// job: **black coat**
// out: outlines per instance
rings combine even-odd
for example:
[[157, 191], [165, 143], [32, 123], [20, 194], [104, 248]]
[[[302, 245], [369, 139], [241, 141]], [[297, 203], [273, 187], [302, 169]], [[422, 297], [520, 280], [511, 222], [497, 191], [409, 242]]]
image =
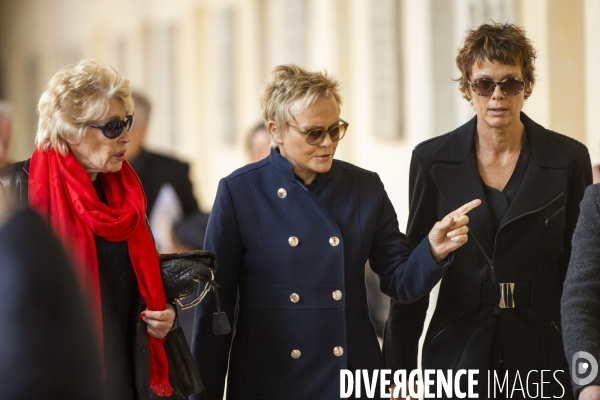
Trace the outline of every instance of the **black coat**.
[[93, 333], [93, 327], [86, 301], [79, 290], [77, 278], [60, 244], [39, 215], [29, 210], [23, 210], [8, 219], [0, 229], [0, 306], [2, 312], [2, 328], [0, 332], [0, 399], [79, 399], [104, 400], [102, 375], [96, 337]]
[[[490, 365], [491, 344], [497, 329], [501, 339], [505, 369], [512, 371], [519, 370], [524, 382], [529, 370], [565, 370], [559, 377], [563, 390], [549, 374], [543, 380], [552, 382], [545, 387], [544, 395], [566, 392], [565, 399], [570, 397], [568, 369], [562, 346], [560, 310], [560, 297], [571, 251], [571, 239], [579, 213], [579, 205], [585, 189], [591, 182], [591, 168], [589, 155], [585, 146], [570, 138], [548, 130], [521, 113], [521, 118], [530, 142], [531, 158], [519, 191], [500, 224], [497, 233], [493, 232], [491, 215], [478, 169], [474, 143], [477, 117], [448, 134], [420, 143], [413, 152], [410, 171], [410, 211], [407, 234], [413, 246], [426, 236], [433, 223], [461, 205], [475, 198], [481, 199], [484, 203], [469, 213], [470, 241], [455, 253], [455, 260], [442, 281], [436, 308], [424, 340], [422, 367], [441, 369], [480, 369], [479, 381], [484, 382]], [[417, 365], [418, 340], [422, 331], [429, 300], [428, 296], [412, 305], [392, 304], [386, 329], [384, 348], [387, 367], [413, 370]], [[517, 283], [514, 292], [516, 308], [511, 309], [497, 308], [500, 298], [500, 283]], [[495, 264], [496, 278], [492, 277], [491, 264]], [[488, 388], [480, 386], [483, 394]]]
[[194, 195], [192, 183], [189, 177], [189, 165], [172, 157], [148, 151], [142, 148], [140, 154], [131, 162], [131, 166], [139, 177], [147, 198], [147, 214], [151, 219], [155, 203], [161, 191], [165, 185], [170, 185], [174, 190], [181, 205], [183, 215], [181, 220], [173, 226], [174, 232], [180, 242], [185, 245], [197, 249], [202, 249], [208, 216], [199, 209], [198, 202]]
[[170, 184], [176, 192], [182, 207], [184, 218], [199, 210], [198, 204], [193, 192], [192, 184], [189, 178], [189, 165], [174, 158], [148, 151], [142, 149], [141, 153], [131, 162], [131, 166], [139, 177], [147, 199], [147, 214], [151, 215], [156, 200], [163, 185]]

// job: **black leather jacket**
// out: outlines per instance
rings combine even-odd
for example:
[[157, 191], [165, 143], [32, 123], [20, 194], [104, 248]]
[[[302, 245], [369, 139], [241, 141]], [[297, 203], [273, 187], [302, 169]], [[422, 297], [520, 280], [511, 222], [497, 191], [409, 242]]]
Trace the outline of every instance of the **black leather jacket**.
[[[15, 163], [0, 169], [0, 190], [4, 192], [16, 208], [26, 208], [28, 204], [28, 188], [30, 159]], [[146, 324], [139, 318], [136, 325], [136, 337], [134, 346], [135, 352], [135, 380], [137, 400], [150, 400], [150, 364], [148, 346], [148, 338], [146, 332]], [[146, 307], [140, 295], [138, 310], [138, 314], [143, 311]]]
[[23, 208], [27, 207], [28, 193], [28, 184], [30, 159], [12, 164], [0, 169], [0, 190], [4, 191], [13, 205], [19, 208]]

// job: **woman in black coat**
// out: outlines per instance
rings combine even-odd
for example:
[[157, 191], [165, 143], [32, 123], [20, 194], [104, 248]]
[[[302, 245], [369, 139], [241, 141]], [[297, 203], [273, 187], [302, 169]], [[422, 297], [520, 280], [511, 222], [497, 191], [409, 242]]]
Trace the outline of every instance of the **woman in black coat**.
[[[571, 237], [579, 212], [579, 204], [586, 186], [591, 183], [591, 165], [586, 147], [575, 140], [544, 128], [521, 112], [524, 102], [531, 94], [535, 81], [534, 67], [535, 51], [523, 30], [513, 25], [491, 23], [469, 31], [455, 61], [463, 76], [458, 80], [463, 96], [471, 102], [477, 114], [471, 121], [451, 132], [422, 143], [413, 150], [410, 173], [410, 211], [407, 232], [411, 245], [415, 246], [427, 233], [425, 227], [467, 199], [480, 197], [484, 204], [471, 212], [469, 243], [455, 253], [455, 263], [442, 280], [436, 307], [424, 341], [422, 361], [422, 369], [479, 369], [479, 398], [495, 398], [500, 389], [487, 384], [487, 377], [496, 374], [501, 382], [508, 376], [508, 389], [500, 396], [533, 397], [543, 380], [543, 395], [571, 397], [568, 369], [562, 346], [560, 311], [560, 299], [571, 250]], [[422, 331], [429, 299], [427, 295], [415, 304], [405, 305], [393, 302], [387, 323], [384, 349], [388, 368], [413, 370], [417, 367], [418, 341]], [[519, 378], [523, 383], [523, 391], [519, 390]], [[553, 371], [542, 376], [540, 370]]]

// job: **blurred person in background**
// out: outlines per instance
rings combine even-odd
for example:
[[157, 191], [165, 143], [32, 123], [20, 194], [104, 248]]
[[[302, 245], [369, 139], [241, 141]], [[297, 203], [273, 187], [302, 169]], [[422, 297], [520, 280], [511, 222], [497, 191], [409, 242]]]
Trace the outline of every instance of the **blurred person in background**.
[[9, 164], [9, 155], [11, 135], [12, 123], [12, 117], [11, 110], [8, 104], [4, 101], [0, 101], [0, 168], [2, 168]]
[[595, 164], [592, 168], [593, 179], [593, 183], [596, 184], [596, 183], [600, 183], [600, 164]]
[[265, 128], [264, 122], [260, 122], [252, 129], [248, 135], [247, 139], [247, 143], [246, 147], [250, 158], [250, 162], [256, 162], [261, 160], [265, 158], [270, 154], [271, 148], [271, 137], [266, 127]]
[[0, 191], [0, 290], [0, 309], [2, 313], [2, 327], [0, 334], [0, 399], [78, 399], [105, 400], [100, 359], [95, 345], [97, 338], [94, 334], [89, 305], [79, 289], [76, 275], [62, 247], [48, 226], [38, 214], [28, 209], [11, 212], [3, 192]]
[[[146, 194], [148, 207], [147, 212], [154, 237], [161, 253], [170, 253], [202, 248], [208, 216], [200, 212], [198, 204], [193, 192], [192, 184], [189, 178], [189, 165], [172, 157], [149, 151], [144, 147], [144, 141], [147, 136], [152, 107], [148, 98], [139, 92], [134, 91], [132, 95], [135, 105], [135, 123], [130, 131], [131, 141], [128, 146], [126, 157], [139, 177]], [[185, 226], [177, 227], [180, 223], [187, 219], [192, 220], [184, 222]]]
[[[135, 106], [135, 122], [130, 131], [131, 141], [128, 145], [126, 157], [139, 177], [145, 192], [148, 206], [147, 213], [155, 240], [161, 253], [171, 253], [182, 252], [194, 249], [202, 249], [209, 215], [200, 211], [189, 176], [189, 165], [174, 158], [146, 150], [143, 144], [147, 135], [152, 108], [150, 100], [138, 91], [133, 91], [132, 96]], [[194, 316], [193, 309], [178, 311], [178, 321], [190, 346], [192, 335]], [[184, 303], [192, 300], [197, 296], [193, 293], [189, 299], [183, 299]]]
[[163, 340], [173, 325], [175, 314], [173, 307], [166, 302], [157, 252], [145, 219], [146, 209], [144, 192], [137, 176], [125, 158], [133, 119], [134, 104], [130, 94], [130, 82], [113, 68], [97, 60], [85, 60], [59, 70], [49, 82], [38, 104], [39, 119], [35, 150], [31, 158], [0, 170], [0, 186], [14, 202], [27, 205], [47, 219], [73, 260], [82, 290], [92, 303], [94, 324], [98, 337], [105, 370], [107, 399], [150, 399], [151, 389], [159, 394], [170, 394], [169, 372]]
[[[426, 333], [422, 353], [422, 369], [479, 370], [478, 397], [489, 398], [487, 377], [497, 375], [502, 382], [507, 375], [509, 384], [496, 398], [521, 398], [540, 389], [540, 370], [550, 370], [556, 375], [543, 377], [544, 395], [572, 399], [567, 365], [562, 344], [560, 310], [560, 298], [571, 251], [571, 239], [579, 213], [579, 205], [585, 189], [591, 182], [590, 158], [586, 147], [572, 138], [551, 131], [536, 123], [521, 111], [535, 84], [535, 50], [523, 29], [511, 24], [488, 23], [468, 31], [455, 62], [462, 75], [457, 81], [463, 97], [473, 105], [477, 115], [464, 125], [449, 133], [421, 143], [413, 151], [410, 170], [410, 209], [407, 232], [411, 246], [415, 248], [428, 234], [427, 227], [469, 198], [477, 197], [484, 202], [470, 214], [469, 234], [472, 240], [454, 254], [454, 263], [442, 280], [434, 313]], [[409, 305], [392, 302], [385, 335], [384, 352], [388, 369], [413, 371], [417, 368], [418, 341], [422, 333], [430, 296]], [[527, 377], [527, 391], [509, 391], [518, 376]]]
[[[194, 399], [222, 400], [227, 376], [227, 399], [339, 399], [341, 369], [377, 369], [383, 367], [381, 350], [368, 313], [364, 280], [366, 260], [381, 278], [381, 290], [400, 301], [411, 302], [426, 293], [439, 281], [452, 261], [446, 257], [467, 241], [466, 212], [479, 204], [479, 200], [472, 201], [435, 223], [429, 235], [411, 254], [405, 236], [399, 231], [396, 214], [378, 175], [334, 158], [336, 149], [349, 124], [340, 118], [341, 99], [338, 82], [324, 72], [309, 72], [293, 64], [274, 68], [271, 81], [262, 88], [261, 103], [264, 121], [276, 145], [266, 159], [243, 167], [220, 181], [207, 229], [205, 249], [216, 253], [219, 261], [214, 277], [220, 286], [220, 304], [230, 321], [235, 322], [235, 334], [215, 335], [212, 328], [215, 300], [212, 295], [197, 306], [193, 343], [193, 353], [205, 386], [205, 392]], [[238, 320], [233, 319], [239, 289]]]

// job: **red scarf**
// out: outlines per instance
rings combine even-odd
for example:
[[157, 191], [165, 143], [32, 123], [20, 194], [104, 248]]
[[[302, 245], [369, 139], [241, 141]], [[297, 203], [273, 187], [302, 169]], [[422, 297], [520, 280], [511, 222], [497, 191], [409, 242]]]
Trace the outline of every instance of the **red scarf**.
[[[72, 254], [84, 293], [93, 300], [98, 337], [102, 338], [102, 318], [99, 273], [94, 234], [113, 242], [127, 240], [129, 256], [135, 272], [139, 290], [149, 309], [162, 311], [167, 308], [157, 252], [149, 229], [145, 221], [146, 199], [139, 179], [126, 160], [121, 170], [115, 173], [98, 174], [106, 194], [108, 205], [100, 201], [87, 172], [70, 152], [64, 157], [54, 150], [43, 152], [35, 150], [32, 156], [29, 174], [29, 205], [48, 219], [67, 250]], [[168, 363], [162, 339], [148, 335], [150, 355], [150, 384], [153, 391], [160, 395], [170, 395]], [[103, 350], [102, 339], [100, 345]]]

